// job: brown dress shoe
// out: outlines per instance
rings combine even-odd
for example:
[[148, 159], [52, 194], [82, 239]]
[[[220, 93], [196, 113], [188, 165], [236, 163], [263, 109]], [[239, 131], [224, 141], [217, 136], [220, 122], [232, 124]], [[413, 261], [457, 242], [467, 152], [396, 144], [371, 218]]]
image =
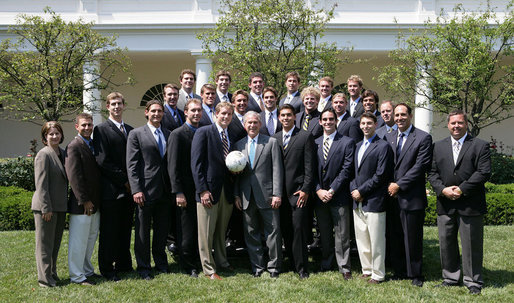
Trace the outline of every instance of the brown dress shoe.
[[218, 274], [214, 273], [210, 275], [207, 275], [206, 273], [206, 277], [207, 277], [211, 280], [222, 280], [222, 279]]
[[382, 282], [374, 279], [371, 279], [367, 282], [370, 284], [379, 284]]
[[347, 272], [342, 274], [344, 279], [347, 280], [352, 279], [352, 275], [351, 272]]
[[362, 274], [361, 278], [366, 279], [371, 277], [371, 275], [369, 274]]

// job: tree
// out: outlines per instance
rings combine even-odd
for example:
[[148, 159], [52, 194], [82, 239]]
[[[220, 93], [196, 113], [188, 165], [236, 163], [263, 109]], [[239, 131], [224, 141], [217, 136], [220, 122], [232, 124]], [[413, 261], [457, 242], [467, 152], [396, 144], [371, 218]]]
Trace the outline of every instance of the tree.
[[229, 70], [233, 75], [235, 87], [240, 88], [248, 88], [248, 76], [253, 72], [258, 71], [263, 73], [266, 78], [266, 84], [275, 87], [281, 96], [285, 91], [285, 76], [287, 72], [297, 71], [306, 82], [317, 82], [320, 76], [334, 76], [337, 66], [347, 58], [343, 58], [344, 52], [336, 47], [335, 43], [330, 44], [321, 41], [326, 25], [333, 17], [334, 6], [329, 10], [309, 8], [304, 1], [286, 0], [222, 0], [219, 19], [213, 28], [201, 32], [198, 37], [202, 42], [205, 55], [213, 59], [213, 70]]
[[[435, 112], [446, 114], [455, 109], [461, 109], [467, 113], [469, 130], [472, 135], [477, 136], [483, 128], [513, 117], [512, 108], [514, 97], [512, 54], [514, 21], [511, 1], [506, 10], [502, 21], [488, 4], [484, 12], [466, 12], [461, 5], [455, 7], [453, 16], [441, 12], [434, 22], [427, 20], [421, 32], [411, 31], [411, 35], [406, 36], [401, 32], [398, 37], [398, 49], [390, 52], [389, 56], [392, 62], [384, 68], [380, 68], [379, 82], [389, 93], [404, 100], [412, 100], [415, 94], [425, 96]], [[428, 90], [416, 85], [423, 77], [428, 84]], [[428, 108], [428, 103], [421, 105]]]
[[[9, 27], [9, 32], [16, 35], [16, 39], [5, 39], [0, 44], [0, 101], [5, 109], [3, 115], [7, 118], [12, 118], [37, 123], [41, 120], [63, 120], [68, 116], [84, 110], [84, 106], [82, 102], [84, 92], [88, 93], [93, 90], [99, 90], [122, 84], [112, 80], [119, 72], [128, 73], [130, 62], [122, 49], [116, 45], [116, 37], [109, 37], [103, 36], [94, 30], [92, 23], [85, 23], [80, 19], [75, 22], [66, 22], [47, 7], [44, 12], [49, 16], [40, 16], [20, 15], [17, 19], [17, 25]], [[83, 74], [85, 64], [88, 64], [91, 75], [90, 79], [85, 84]], [[129, 74], [122, 82], [131, 84], [132, 80]]]

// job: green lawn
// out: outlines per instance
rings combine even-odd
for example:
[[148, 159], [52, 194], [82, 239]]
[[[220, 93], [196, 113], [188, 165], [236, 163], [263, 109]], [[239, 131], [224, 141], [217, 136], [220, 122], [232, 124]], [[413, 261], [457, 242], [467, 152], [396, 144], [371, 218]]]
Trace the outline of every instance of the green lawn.
[[[55, 289], [41, 289], [37, 284], [34, 254], [34, 232], [23, 231], [11, 232], [0, 232], [0, 302], [146, 302], [150, 301], [207, 302], [380, 302], [514, 302], [514, 226], [488, 226], [485, 230], [485, 239], [484, 278], [486, 286], [479, 297], [470, 296], [465, 287], [445, 289], [434, 288], [440, 281], [440, 270], [437, 229], [433, 227], [425, 227], [424, 269], [427, 280], [423, 288], [412, 287], [409, 281], [390, 281], [377, 285], [369, 285], [359, 277], [345, 282], [337, 272], [312, 274], [309, 279], [301, 281], [291, 272], [283, 274], [275, 280], [266, 275], [260, 278], [251, 278], [248, 263], [245, 258], [236, 259], [231, 262], [238, 269], [232, 274], [221, 274], [225, 279], [221, 281], [211, 281], [205, 278], [193, 279], [178, 272], [178, 266], [174, 259], [169, 257], [170, 267], [174, 273], [156, 276], [152, 281], [140, 281], [135, 274], [122, 276], [122, 281], [118, 283], [99, 281], [97, 286], [91, 287], [75, 285], [68, 282], [67, 251], [67, 233], [65, 234], [58, 263], [58, 274], [63, 279]], [[358, 258], [352, 258], [354, 274], [359, 270]], [[310, 267], [314, 269], [319, 265], [313, 262]], [[93, 257], [95, 267], [97, 258], [96, 253]]]

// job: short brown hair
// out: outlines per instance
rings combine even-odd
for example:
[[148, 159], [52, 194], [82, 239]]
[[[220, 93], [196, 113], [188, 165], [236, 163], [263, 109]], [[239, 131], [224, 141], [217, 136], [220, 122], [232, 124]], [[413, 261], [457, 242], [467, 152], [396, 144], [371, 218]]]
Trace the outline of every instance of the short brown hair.
[[59, 122], [55, 121], [49, 121], [45, 123], [44, 123], [41, 130], [42, 143], [45, 145], [49, 144], [48, 143], [46, 137], [51, 128], [55, 128], [56, 129], [60, 132], [61, 136], [61, 139], [59, 143], [62, 143], [64, 139], [64, 136], [62, 127]]
[[452, 111], [448, 114], [447, 118], [447, 122], [449, 122], [451, 116], [459, 115], [463, 115], [466, 122], [467, 124], [467, 115], [464, 111], [460, 109], [457, 109]]
[[80, 119], [86, 119], [93, 120], [93, 118], [91, 114], [83, 112], [84, 113], [80, 113], [76, 116], [75, 123], [78, 124]]
[[221, 108], [226, 107], [231, 109], [233, 114], [234, 110], [234, 106], [231, 103], [227, 102], [221, 102], [217, 104], [215, 108], [215, 113], [218, 114], [221, 110]]
[[393, 110], [393, 114], [395, 110], [398, 106], [402, 106], [406, 107], [407, 110], [409, 115], [412, 115], [412, 108], [407, 104], [402, 102], [402, 103], [397, 104], [394, 108]]
[[210, 90], [216, 91], [216, 87], [213, 84], [207, 83], [205, 84], [201, 87], [201, 94], [203, 94], [207, 89]]
[[264, 83], [265, 80], [264, 75], [260, 72], [252, 72], [249, 77], [249, 83], [251, 83], [253, 78], [258, 77], [262, 79]]
[[202, 105], [202, 101], [198, 99], [194, 98], [192, 98], [188, 100], [185, 105], [184, 110], [185, 111], [187, 111], [189, 109], [189, 105], [192, 103], [194, 103], [201, 106]]
[[316, 88], [312, 86], [310, 86], [305, 88], [304, 88], [301, 93], [301, 99], [303, 100], [306, 95], [313, 95], [319, 102], [320, 98], [320, 93], [319, 89]]
[[285, 78], [287, 82], [287, 79], [291, 77], [295, 77], [299, 83], [301, 82], [301, 78], [299, 73], [296, 71], [292, 71], [287, 73]]
[[240, 95], [244, 95], [246, 97], [247, 101], [249, 100], [249, 96], [248, 92], [244, 91], [246, 90], [239, 89], [237, 90], [233, 93], [231, 103], [235, 102], [236, 96]]
[[152, 105], [157, 104], [160, 106], [163, 111], [164, 109], [164, 107], [162, 103], [158, 100], [151, 100], [147, 102], [145, 107], [145, 111], [148, 111]]
[[184, 75], [186, 74], [190, 74], [193, 75], [194, 80], [196, 83], [196, 75], [194, 71], [190, 69], [183, 69], [181, 72], [180, 76], [179, 77], [179, 81], [181, 81], [182, 80]]
[[336, 93], [332, 98], [332, 100], [335, 100], [337, 98], [341, 98], [345, 101], [347, 102], [347, 98], [346, 94], [342, 93]]
[[228, 71], [224, 70], [220, 70], [222, 71], [218, 71], [215, 76], [215, 78], [216, 82], [219, 78], [219, 77], [223, 76], [227, 76], [228, 77], [230, 82], [232, 81], [231, 75]]
[[125, 100], [123, 95], [121, 93], [117, 92], [111, 92], [111, 93], [107, 95], [106, 100], [106, 104], [110, 104], [110, 101], [114, 99], [121, 99], [123, 104], [125, 104]]
[[267, 92], [272, 92], [277, 99], [278, 97], [278, 92], [273, 87], [269, 86], [265, 88], [264, 89], [262, 94], [264, 95]]
[[177, 84], [173, 83], [170, 83], [166, 84], [163, 88], [163, 95], [165, 95], [165, 92], [166, 88], [170, 88], [175, 90], [180, 91], [180, 87]]
[[321, 81], [325, 81], [329, 82], [332, 87], [334, 86], [334, 82], [332, 78], [328, 76], [324, 76], [326, 77], [322, 77], [318, 82], [319, 84]]
[[352, 75], [347, 79], [347, 83], [351, 81], [358, 82], [359, 86], [361, 87], [363, 86], [363, 82], [362, 78], [358, 75]]
[[374, 99], [376, 105], [378, 105], [379, 101], [379, 97], [377, 93], [378, 92], [376, 92], [372, 90], [365, 90], [363, 94], [362, 95], [362, 99], [366, 98], [367, 97], [372, 96]]
[[370, 112], [365, 112], [360, 116], [359, 121], [363, 120], [361, 119], [363, 118], [367, 118], [371, 119], [376, 123], [377, 123], [377, 119], [376, 115]]

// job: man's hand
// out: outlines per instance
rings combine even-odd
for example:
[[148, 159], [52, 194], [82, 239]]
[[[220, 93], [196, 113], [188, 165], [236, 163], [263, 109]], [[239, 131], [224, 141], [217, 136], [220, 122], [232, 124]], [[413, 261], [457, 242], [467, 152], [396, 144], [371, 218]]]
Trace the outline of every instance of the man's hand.
[[281, 198], [279, 197], [273, 196], [272, 199], [271, 203], [271, 207], [274, 209], [278, 209], [280, 207], [281, 203]]
[[182, 193], [177, 193], [176, 196], [176, 203], [178, 207], [186, 208], [185, 207], [187, 206], [187, 202], [184, 194]]
[[462, 194], [462, 192], [458, 186], [451, 186], [443, 189], [442, 194], [446, 197], [451, 200], [455, 200], [459, 198]]
[[143, 192], [138, 192], [134, 194], [133, 197], [134, 202], [140, 206], [141, 207], [145, 206], [144, 205], [145, 200], [145, 196], [144, 196]]
[[392, 182], [392, 184], [391, 182], [388, 188], [388, 192], [391, 197], [392, 197], [396, 196], [400, 188], [397, 183]]
[[84, 214], [90, 216], [93, 212], [94, 208], [94, 204], [90, 201], [87, 201], [83, 203], [84, 210]]
[[328, 191], [328, 190], [321, 189], [316, 192], [319, 198], [323, 203], [327, 203], [328, 202], [333, 198], [333, 194]]
[[42, 219], [47, 222], [49, 222], [51, 220], [53, 213], [54, 212], [50, 212], [46, 213], [42, 213]]
[[292, 195], [299, 195], [298, 199], [296, 204], [298, 208], [301, 208], [305, 206], [307, 202], [309, 195], [309, 194], [304, 192], [300, 190], [299, 190]]
[[202, 192], [201, 191], [200, 198], [201, 202], [203, 206], [207, 208], [211, 208], [212, 207], [212, 203], [213, 199], [211, 192], [207, 190]]
[[242, 210], [242, 202], [240, 197], [239, 196], [235, 196], [234, 199], [235, 201], [234, 202], [237, 209]]
[[364, 201], [363, 200], [363, 198], [358, 190], [355, 190], [351, 192], [352, 197], [355, 201], [360, 202]]

